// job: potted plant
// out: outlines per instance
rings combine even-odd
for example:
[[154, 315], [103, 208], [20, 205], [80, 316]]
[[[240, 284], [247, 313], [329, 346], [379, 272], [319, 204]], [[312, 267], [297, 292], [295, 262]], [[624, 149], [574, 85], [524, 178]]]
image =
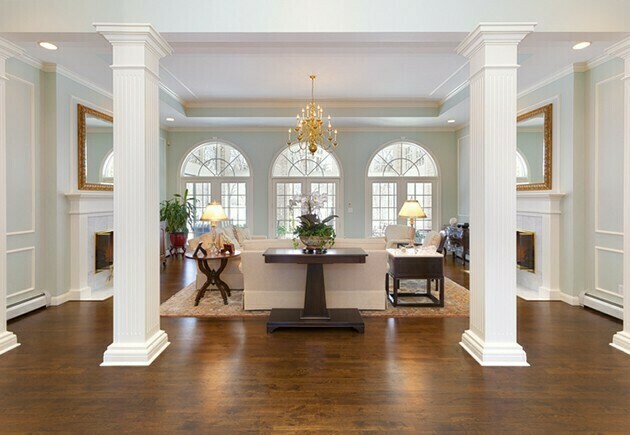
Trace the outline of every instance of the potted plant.
[[306, 246], [305, 251], [309, 252], [324, 253], [329, 248], [333, 246], [336, 235], [334, 228], [329, 223], [338, 215], [331, 215], [321, 220], [318, 214], [321, 208], [327, 203], [328, 199], [326, 194], [320, 194], [316, 191], [309, 195], [298, 195], [289, 201], [289, 207], [292, 209], [299, 207], [302, 214], [298, 218], [300, 222], [293, 232], [302, 242]]
[[196, 211], [196, 199], [192, 197], [188, 198], [188, 189], [186, 189], [183, 196], [175, 193], [173, 199], [162, 201], [160, 211], [160, 219], [166, 222], [166, 230], [169, 234], [170, 242], [173, 249], [181, 249], [185, 250], [185, 246], [187, 241], [188, 228], [187, 224], [193, 225]]

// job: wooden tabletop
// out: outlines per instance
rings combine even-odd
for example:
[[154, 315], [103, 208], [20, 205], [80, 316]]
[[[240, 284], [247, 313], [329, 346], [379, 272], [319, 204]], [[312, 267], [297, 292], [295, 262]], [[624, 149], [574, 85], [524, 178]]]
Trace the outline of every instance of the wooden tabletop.
[[195, 256], [193, 252], [186, 252], [185, 257], [190, 259], [201, 260], [214, 260], [235, 258], [241, 256], [241, 251], [235, 249], [235, 252], [228, 255], [220, 253], [213, 255], [209, 254], [204, 256], [201, 252]]
[[349, 263], [365, 263], [368, 254], [362, 248], [337, 248], [329, 249], [324, 253], [304, 253], [301, 249], [279, 248], [269, 248], [263, 254], [266, 263], [284, 263], [307, 264], [326, 264]]

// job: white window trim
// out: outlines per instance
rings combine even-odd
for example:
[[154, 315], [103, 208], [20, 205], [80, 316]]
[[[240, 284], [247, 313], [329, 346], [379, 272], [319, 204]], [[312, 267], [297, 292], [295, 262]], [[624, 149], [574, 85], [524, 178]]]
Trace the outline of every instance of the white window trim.
[[[250, 160], [240, 147], [226, 140], [214, 137], [197, 143], [188, 149], [180, 160], [178, 168], [178, 192], [183, 195], [186, 188], [186, 183], [192, 182], [211, 183], [211, 194], [212, 198], [221, 198], [221, 182], [246, 182], [246, 206], [247, 210], [246, 217], [246, 223], [248, 228], [253, 232], [253, 216], [254, 212], [253, 205], [253, 169]], [[250, 173], [250, 177], [205, 177], [183, 176], [184, 165], [190, 153], [200, 146], [212, 142], [220, 142], [232, 147], [241, 153], [247, 163]], [[207, 205], [198, 203], [196, 207], [204, 207]]]
[[268, 216], [268, 238], [276, 238], [276, 230], [275, 226], [276, 216], [276, 206], [277, 206], [275, 185], [279, 182], [291, 182], [295, 183], [300, 182], [306, 187], [310, 182], [338, 182], [336, 211], [339, 217], [335, 219], [337, 221], [336, 230], [337, 237], [344, 238], [344, 176], [343, 167], [339, 158], [332, 150], [328, 152], [334, 157], [339, 169], [339, 177], [283, 177], [273, 176], [273, 168], [276, 161], [281, 154], [286, 150], [286, 145], [276, 152], [273, 158], [269, 169], [268, 186], [269, 203]]
[[[365, 238], [373, 238], [372, 233], [372, 182], [397, 182], [397, 214], [405, 199], [401, 187], [409, 182], [432, 182], [432, 204], [433, 210], [432, 221], [433, 231], [439, 231], [442, 220], [441, 176], [442, 172], [437, 158], [426, 145], [416, 141], [405, 138], [401, 138], [386, 143], [377, 148], [368, 160], [365, 172], [365, 233]], [[369, 171], [370, 165], [377, 154], [383, 149], [400, 142], [406, 142], [415, 144], [419, 146], [432, 158], [437, 170], [437, 176], [431, 177], [381, 177], [369, 176]], [[408, 225], [408, 219], [397, 217], [397, 223], [401, 225]]]

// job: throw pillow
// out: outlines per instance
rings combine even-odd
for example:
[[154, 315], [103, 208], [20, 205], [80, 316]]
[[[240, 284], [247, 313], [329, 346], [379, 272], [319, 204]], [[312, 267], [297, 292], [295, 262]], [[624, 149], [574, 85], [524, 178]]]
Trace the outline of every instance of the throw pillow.
[[227, 231], [223, 231], [220, 235], [218, 239], [218, 246], [222, 248], [225, 243], [233, 244], [235, 249], [239, 249], [242, 247], [241, 246], [237, 239], [229, 234]]
[[233, 227], [234, 233], [239, 243], [242, 244], [246, 240], [251, 240], [251, 235], [249, 229], [246, 227]]

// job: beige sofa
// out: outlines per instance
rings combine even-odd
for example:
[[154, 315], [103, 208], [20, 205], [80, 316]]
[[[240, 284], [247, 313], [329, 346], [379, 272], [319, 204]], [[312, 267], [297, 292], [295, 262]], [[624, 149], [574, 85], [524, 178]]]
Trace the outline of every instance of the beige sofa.
[[[243, 274], [244, 310], [267, 310], [273, 308], [303, 308], [306, 276], [306, 265], [294, 264], [265, 264], [263, 254], [267, 248], [292, 248], [292, 240], [267, 239], [269, 240], [248, 240], [243, 242], [240, 267]], [[384, 239], [336, 239], [335, 248], [354, 247], [363, 248], [368, 254], [365, 264], [333, 264], [324, 266], [324, 272], [327, 304], [328, 308], [356, 308], [368, 310], [384, 310], [386, 306], [386, 296], [384, 290], [384, 281], [387, 268], [387, 257]]]

